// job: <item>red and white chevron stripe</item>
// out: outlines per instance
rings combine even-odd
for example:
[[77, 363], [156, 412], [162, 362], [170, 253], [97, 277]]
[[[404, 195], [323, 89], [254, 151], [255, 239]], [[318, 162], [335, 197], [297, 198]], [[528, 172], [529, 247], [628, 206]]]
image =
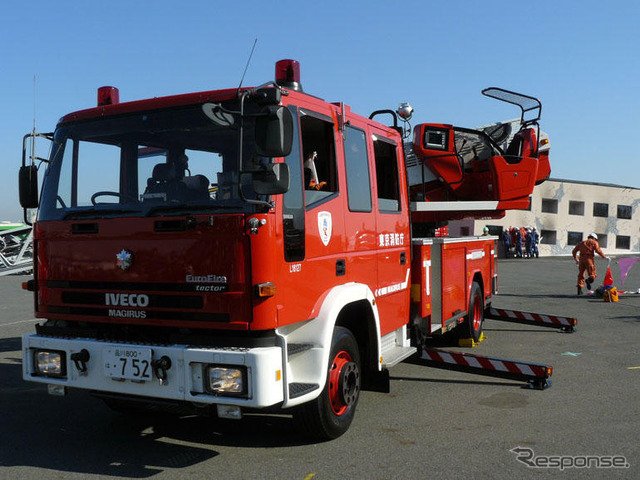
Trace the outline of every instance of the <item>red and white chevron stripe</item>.
[[460, 352], [446, 351], [437, 349], [423, 348], [421, 356], [422, 360], [428, 365], [437, 368], [448, 369], [470, 373], [529, 382], [540, 388], [546, 388], [548, 385], [546, 381], [552, 374], [552, 367], [542, 364], [496, 358], [477, 355]]
[[486, 313], [486, 317], [506, 321], [519, 321], [523, 323], [528, 323], [537, 325], [548, 326], [556, 328], [568, 328], [573, 329], [577, 324], [577, 319], [575, 318], [526, 312], [493, 308], [489, 308]]

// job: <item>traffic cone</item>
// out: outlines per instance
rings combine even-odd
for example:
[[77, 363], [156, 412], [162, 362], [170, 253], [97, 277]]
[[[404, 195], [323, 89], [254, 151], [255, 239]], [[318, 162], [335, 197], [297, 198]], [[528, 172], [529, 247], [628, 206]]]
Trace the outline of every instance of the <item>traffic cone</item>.
[[607, 287], [612, 287], [613, 285], [613, 278], [610, 267], [608, 267], [607, 270], [604, 280], [604, 286]]
[[617, 290], [613, 285], [613, 278], [610, 267], [608, 267], [605, 277], [603, 287], [604, 288], [603, 295], [603, 301], [608, 302], [618, 302], [618, 294]]

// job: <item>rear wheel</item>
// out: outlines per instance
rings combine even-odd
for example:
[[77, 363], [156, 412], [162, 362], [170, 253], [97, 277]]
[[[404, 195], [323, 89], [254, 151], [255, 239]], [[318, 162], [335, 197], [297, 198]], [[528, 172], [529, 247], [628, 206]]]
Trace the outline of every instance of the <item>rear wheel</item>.
[[472, 285], [469, 303], [468, 314], [460, 328], [460, 338], [470, 338], [477, 342], [481, 338], [484, 315], [484, 300], [482, 292], [482, 289], [478, 283], [474, 281]]
[[350, 330], [342, 327], [336, 327], [333, 336], [328, 368], [326, 384], [320, 396], [312, 401], [300, 406], [295, 413], [296, 418], [310, 435], [318, 439], [327, 440], [336, 438], [347, 431], [354, 417], [356, 408], [359, 398], [361, 378], [360, 356], [356, 340]]

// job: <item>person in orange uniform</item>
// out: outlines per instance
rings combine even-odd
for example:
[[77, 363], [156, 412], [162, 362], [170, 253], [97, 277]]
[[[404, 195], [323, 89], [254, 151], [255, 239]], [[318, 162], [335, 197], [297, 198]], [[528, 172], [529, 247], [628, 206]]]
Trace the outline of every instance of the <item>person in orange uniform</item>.
[[[595, 233], [590, 233], [587, 239], [576, 245], [572, 251], [573, 258], [579, 266], [579, 272], [577, 278], [577, 294], [582, 295], [582, 288], [585, 283], [585, 272], [587, 273], [586, 284], [588, 289], [591, 290], [591, 283], [595, 281], [596, 275], [596, 270], [594, 260], [594, 254], [596, 253], [606, 259], [607, 257], [602, 251], [600, 247]], [[577, 255], [579, 252], [579, 260]]]

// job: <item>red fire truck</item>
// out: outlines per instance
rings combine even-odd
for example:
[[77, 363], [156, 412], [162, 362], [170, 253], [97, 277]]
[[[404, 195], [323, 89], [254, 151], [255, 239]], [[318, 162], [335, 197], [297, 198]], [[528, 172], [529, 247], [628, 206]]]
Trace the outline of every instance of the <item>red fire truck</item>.
[[[53, 134], [27, 134], [25, 144], [41, 135], [53, 142], [47, 160], [24, 154], [20, 171], [20, 202], [25, 209], [39, 208], [33, 228], [34, 276], [24, 287], [34, 292], [36, 332], [23, 337], [23, 379], [48, 385], [49, 393], [63, 396], [69, 387], [90, 390], [113, 408], [130, 411], [155, 403], [184, 407], [226, 418], [240, 418], [244, 410], [291, 412], [316, 438], [334, 438], [345, 432], [353, 419], [361, 389], [389, 390], [388, 368], [416, 353], [428, 338], [454, 329], [463, 338], [479, 339], [485, 314], [497, 289], [495, 237], [439, 238], [433, 233], [450, 218], [501, 216], [506, 209], [527, 206], [534, 185], [549, 176], [548, 154], [535, 119], [524, 119], [535, 99], [498, 89], [488, 91], [522, 107], [520, 128], [504, 151], [490, 131], [464, 130], [441, 124], [420, 124], [414, 128], [413, 141], [405, 142], [411, 107], [374, 112], [370, 119], [356, 114], [344, 103], [330, 103], [302, 91], [298, 62], [284, 59], [276, 64], [276, 80], [256, 88], [225, 89], [121, 103], [116, 87], [100, 87], [97, 106], [63, 116]], [[388, 114], [394, 123], [389, 127], [371, 118]], [[38, 165], [45, 165], [42, 192], [38, 186]]]

